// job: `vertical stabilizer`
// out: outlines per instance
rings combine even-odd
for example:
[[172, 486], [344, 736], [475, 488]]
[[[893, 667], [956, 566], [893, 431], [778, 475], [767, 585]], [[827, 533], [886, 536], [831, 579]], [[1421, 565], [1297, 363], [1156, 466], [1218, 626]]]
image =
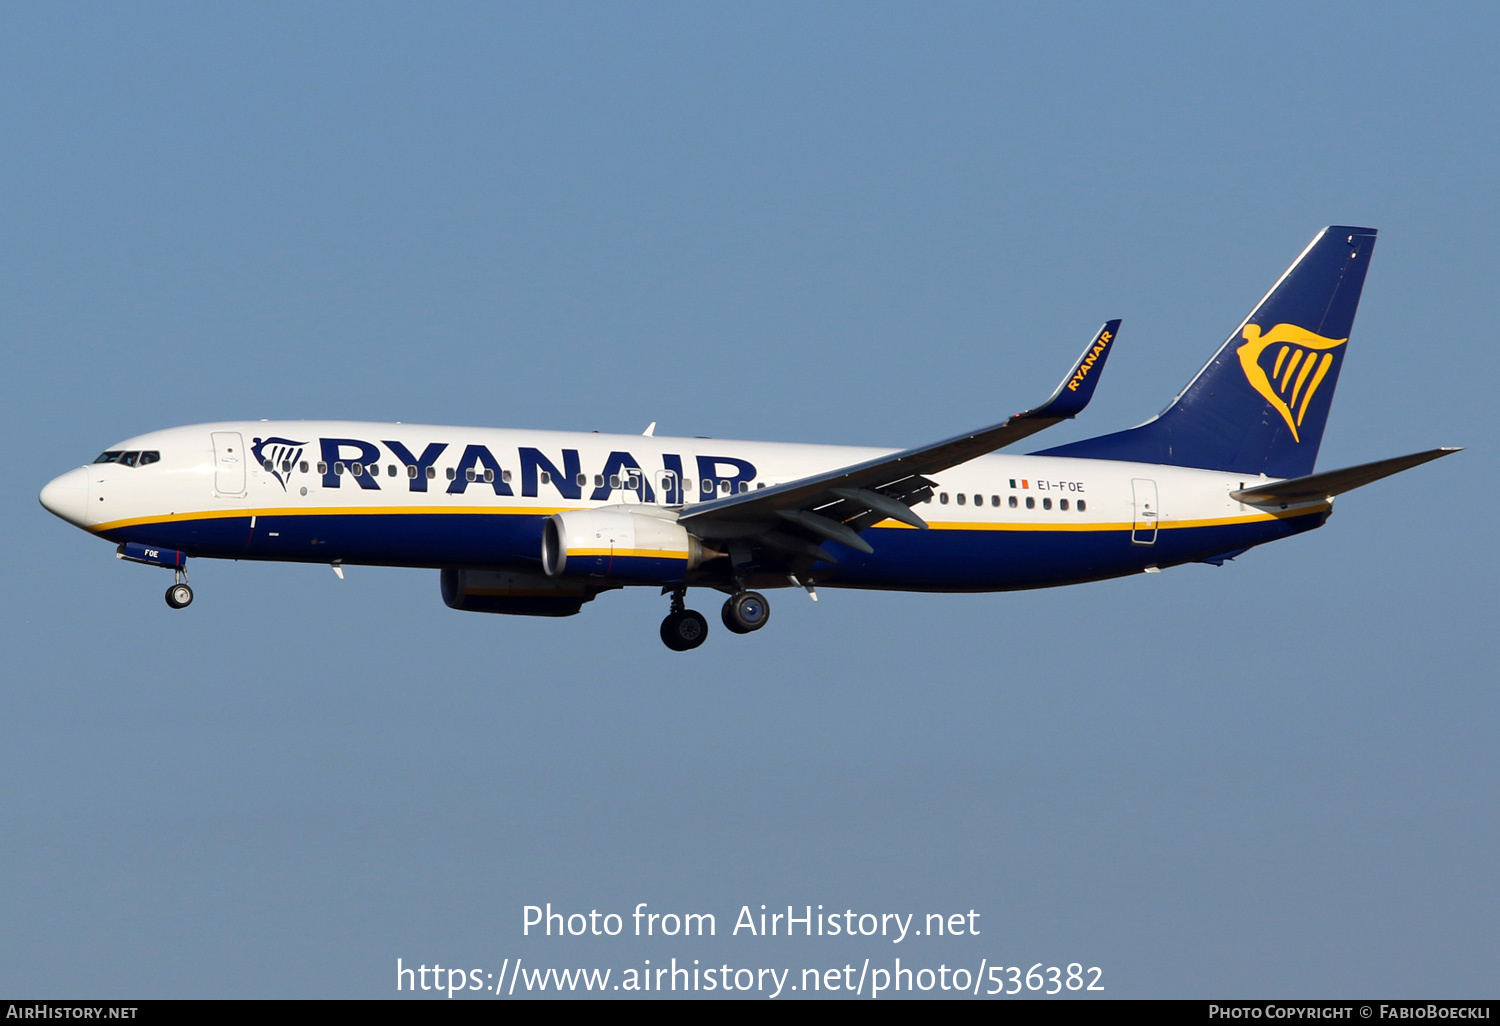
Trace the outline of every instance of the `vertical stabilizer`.
[[1377, 233], [1373, 228], [1331, 226], [1320, 232], [1200, 372], [1161, 414], [1138, 427], [1046, 450], [1040, 454], [1144, 462], [1289, 478], [1312, 473]]

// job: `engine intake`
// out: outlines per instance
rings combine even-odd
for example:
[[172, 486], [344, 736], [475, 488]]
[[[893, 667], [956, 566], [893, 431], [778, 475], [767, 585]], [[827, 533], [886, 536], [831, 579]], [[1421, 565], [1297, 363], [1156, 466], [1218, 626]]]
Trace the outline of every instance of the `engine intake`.
[[592, 578], [624, 583], [666, 584], [679, 582], [706, 557], [701, 543], [676, 521], [650, 515], [613, 510], [572, 510], [554, 514], [545, 522], [542, 545], [542, 565], [549, 578]]

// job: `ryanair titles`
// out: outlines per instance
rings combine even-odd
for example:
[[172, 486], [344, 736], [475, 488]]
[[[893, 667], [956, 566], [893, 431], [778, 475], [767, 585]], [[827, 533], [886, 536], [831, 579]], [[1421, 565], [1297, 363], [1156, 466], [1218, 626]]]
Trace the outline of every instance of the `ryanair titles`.
[[1099, 336], [1089, 351], [1080, 362], [1078, 367], [1067, 385], [1068, 390], [1076, 391], [1107, 349], [1114, 336], [1106, 329]]
[[[579, 450], [568, 448], [547, 452], [527, 445], [497, 453], [485, 445], [429, 442], [418, 453], [398, 439], [375, 442], [357, 438], [323, 437], [306, 442], [275, 438], [275, 453], [291, 453], [304, 446], [320, 455], [316, 469], [324, 488], [341, 488], [347, 483], [366, 491], [401, 487], [418, 494], [441, 488], [449, 494], [465, 494], [469, 488], [489, 488], [498, 496], [538, 497], [543, 489], [569, 500], [609, 501], [616, 492], [629, 493], [640, 501], [679, 504], [690, 499], [699, 502], [748, 490], [758, 469], [748, 460], [728, 456], [696, 455], [686, 472], [682, 454], [661, 454], [660, 469], [648, 472], [637, 457], [628, 451], [610, 451], [599, 468], [586, 467]], [[255, 438], [252, 450], [261, 466], [284, 485], [292, 470], [311, 470], [305, 462], [268, 456], [270, 439]], [[696, 496], [685, 496], [685, 488], [695, 486]]]

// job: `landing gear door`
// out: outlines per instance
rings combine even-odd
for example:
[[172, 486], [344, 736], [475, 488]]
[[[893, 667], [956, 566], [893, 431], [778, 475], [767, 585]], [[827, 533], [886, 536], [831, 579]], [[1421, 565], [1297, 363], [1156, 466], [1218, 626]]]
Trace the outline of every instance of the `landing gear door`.
[[223, 431], [212, 433], [215, 461], [214, 490], [217, 495], [238, 497], [244, 494], [246, 489], [246, 455], [241, 434], [237, 432]]
[[1132, 479], [1134, 513], [1133, 518], [1132, 543], [1139, 545], [1153, 545], [1156, 539], [1160, 514], [1156, 483], [1149, 479]]

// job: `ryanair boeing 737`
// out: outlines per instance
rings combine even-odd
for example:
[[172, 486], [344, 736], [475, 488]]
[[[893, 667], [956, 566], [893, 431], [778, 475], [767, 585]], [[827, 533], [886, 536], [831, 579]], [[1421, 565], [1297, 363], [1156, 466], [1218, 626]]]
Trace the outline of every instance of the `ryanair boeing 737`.
[[616, 435], [344, 422], [229, 422], [174, 428], [130, 438], [46, 485], [39, 498], [49, 512], [117, 545], [117, 557], [174, 571], [165, 600], [175, 610], [193, 601], [185, 566], [190, 557], [325, 563], [424, 567], [440, 570], [441, 596], [455, 610], [566, 617], [603, 592], [627, 586], [659, 587], [672, 604], [659, 632], [668, 647], [681, 652], [703, 644], [709, 622], [685, 604], [689, 587], [723, 591], [722, 623], [733, 633], [751, 633], [767, 625], [770, 606], [760, 590], [817, 587], [981, 592], [1045, 587], [1106, 579], [1194, 562], [1220, 564], [1258, 545], [1317, 528], [1329, 518], [1334, 496], [1453, 452], [1445, 448], [1314, 474], [1314, 465], [1374, 244], [1374, 229], [1337, 226], [1322, 230], [1164, 412], [1138, 427], [1025, 455], [995, 453], [1086, 408], [1117, 337], [1118, 320], [1102, 326], [1047, 403], [996, 425], [902, 451], [794, 444]]

